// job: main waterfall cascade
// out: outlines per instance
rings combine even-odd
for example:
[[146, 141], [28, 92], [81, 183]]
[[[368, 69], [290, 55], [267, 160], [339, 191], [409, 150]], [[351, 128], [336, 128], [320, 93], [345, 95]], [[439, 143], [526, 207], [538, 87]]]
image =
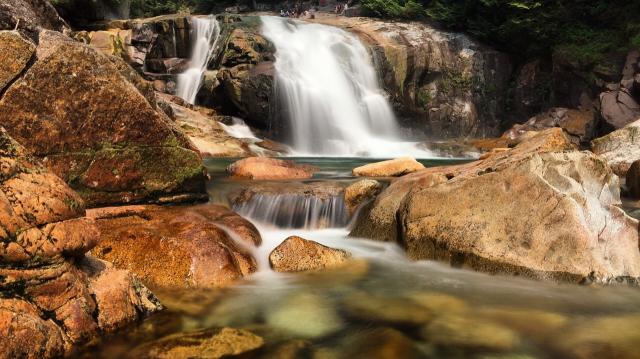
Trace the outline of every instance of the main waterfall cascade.
[[289, 117], [292, 133], [293, 149], [301, 156], [349, 156], [390, 157], [409, 155], [416, 157], [431, 157], [428, 151], [418, 149], [416, 143], [400, 140], [400, 131], [391, 107], [379, 86], [376, 73], [367, 50], [356, 37], [341, 29], [335, 27], [262, 15], [263, 34], [275, 44], [277, 96]]
[[206, 70], [208, 62], [218, 41], [221, 30], [219, 23], [214, 16], [209, 16], [205, 18], [193, 17], [191, 23], [192, 56], [190, 62], [190, 67], [183, 73], [178, 76], [177, 90], [176, 95], [188, 102], [194, 104], [198, 90], [199, 90], [202, 82], [203, 74]]

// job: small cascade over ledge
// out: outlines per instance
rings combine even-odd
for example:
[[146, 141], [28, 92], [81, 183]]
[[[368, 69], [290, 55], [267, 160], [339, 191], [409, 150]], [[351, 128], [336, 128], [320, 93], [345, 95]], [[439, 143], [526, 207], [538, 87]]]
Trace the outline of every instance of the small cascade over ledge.
[[178, 76], [176, 95], [188, 102], [194, 105], [197, 94], [202, 82], [203, 75], [207, 68], [207, 65], [220, 36], [221, 29], [219, 24], [213, 15], [206, 17], [192, 17], [191, 26], [192, 56], [191, 56], [190, 67], [183, 73]]
[[296, 228], [301, 229], [344, 228], [349, 224], [350, 216], [344, 201], [343, 187], [338, 185], [319, 183], [306, 184], [298, 183], [272, 183], [252, 186], [233, 193], [229, 197], [232, 209], [239, 214], [252, 220], [284, 229]]
[[291, 127], [293, 147], [298, 156], [362, 156], [386, 158], [400, 156], [429, 157], [430, 153], [417, 147], [417, 143], [401, 141], [400, 131], [391, 107], [379, 85], [376, 72], [367, 49], [354, 35], [335, 27], [263, 15], [263, 34], [276, 46], [276, 95], [282, 110], [287, 114]]

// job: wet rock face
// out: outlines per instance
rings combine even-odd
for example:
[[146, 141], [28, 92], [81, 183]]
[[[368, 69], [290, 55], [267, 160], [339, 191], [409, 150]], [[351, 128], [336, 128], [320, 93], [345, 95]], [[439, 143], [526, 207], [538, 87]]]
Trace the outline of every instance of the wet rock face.
[[94, 209], [88, 211], [88, 217], [95, 218], [98, 227], [102, 233], [100, 240], [93, 252], [96, 256], [112, 262], [118, 267], [128, 269], [150, 285], [157, 287], [172, 288], [199, 287], [204, 288], [223, 287], [231, 284], [236, 280], [255, 271], [256, 267], [254, 259], [250, 256], [250, 249], [261, 243], [261, 238], [256, 228], [249, 222], [222, 206], [206, 205], [166, 207], [154, 206], [130, 206]]
[[156, 108], [154, 95], [149, 85], [120, 59], [105, 55], [56, 32], [41, 31], [35, 61], [6, 91], [0, 101], [0, 123], [33, 154], [42, 159], [46, 166], [76, 189], [90, 205], [155, 200], [170, 196], [183, 195], [188, 198], [199, 198], [204, 192], [204, 175], [200, 156], [188, 139], [178, 131], [164, 113]]
[[81, 198], [56, 176], [46, 171], [26, 155], [26, 150], [12, 140], [4, 130], [0, 128], [0, 199], [4, 204], [0, 213], [0, 331], [0, 357], [54, 357], [68, 353], [73, 345], [91, 340], [101, 333], [117, 329], [161, 308], [154, 296], [128, 272], [115, 269], [110, 264], [85, 255], [98, 242], [99, 232], [92, 219], [84, 218], [84, 204]]
[[269, 158], [261, 157], [249, 157], [235, 162], [228, 167], [227, 171], [231, 176], [251, 179], [256, 180], [298, 179], [306, 179], [311, 178], [317, 169], [311, 165], [297, 164], [292, 161]]
[[293, 236], [286, 239], [270, 253], [269, 260], [272, 267], [275, 271], [282, 272], [294, 272], [320, 270], [326, 268], [332, 268], [340, 266], [350, 258], [351, 254], [343, 250], [327, 247], [316, 242], [303, 239], [303, 238]]
[[340, 26], [357, 35], [373, 49], [375, 65], [380, 69], [384, 88], [389, 94], [400, 120], [435, 137], [480, 137], [499, 135], [506, 98], [506, 92], [511, 72], [511, 64], [507, 55], [484, 46], [461, 34], [441, 31], [422, 23], [398, 23], [362, 18], [342, 18], [336, 19], [330, 18], [318, 20], [328, 24]]
[[259, 27], [259, 17], [252, 16], [239, 19], [228, 18], [222, 19], [221, 53], [210, 62], [210, 68], [213, 69], [212, 65], [217, 65], [215, 75], [205, 76], [205, 83], [198, 95], [198, 101], [208, 106], [217, 108], [226, 114], [239, 116], [252, 125], [264, 131], [274, 138], [283, 137], [285, 133], [286, 123], [282, 123], [283, 116], [276, 113], [274, 91], [274, 56], [275, 48], [268, 40], [261, 35]]
[[375, 180], [365, 179], [354, 183], [345, 188], [344, 193], [345, 204], [351, 214], [355, 213], [358, 208], [365, 202], [373, 198], [381, 191], [383, 187], [381, 183]]
[[483, 160], [463, 165], [426, 169], [397, 180], [381, 194], [353, 231], [357, 235], [375, 233], [381, 224], [393, 227], [396, 219], [398, 237], [393, 237], [393, 231], [378, 233], [380, 239], [396, 240], [404, 246], [409, 257], [416, 259], [438, 259], [447, 261], [456, 266], [467, 266], [482, 271], [511, 273], [533, 277], [578, 282], [594, 281], [604, 283], [626, 280], [634, 281], [640, 275], [637, 222], [626, 215], [616, 206], [620, 204], [618, 179], [603, 160], [587, 152], [561, 152], [574, 147], [560, 129], [550, 129], [532, 137], [510, 150], [496, 153]]
[[17, 24], [19, 29], [32, 33], [37, 33], [38, 28], [43, 28], [58, 31], [62, 31], [66, 29], [67, 25], [58, 14], [53, 6], [46, 0], [3, 0], [0, 4], [0, 30], [13, 30]]

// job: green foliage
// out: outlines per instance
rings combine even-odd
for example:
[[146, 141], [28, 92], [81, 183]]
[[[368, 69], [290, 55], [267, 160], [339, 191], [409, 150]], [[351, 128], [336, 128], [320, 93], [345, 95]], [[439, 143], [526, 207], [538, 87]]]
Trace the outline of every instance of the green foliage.
[[[518, 56], [527, 57], [549, 55], [558, 48], [574, 57], [581, 63], [592, 63], [602, 61], [607, 53], [624, 51], [631, 46], [640, 46], [640, 1], [613, 0], [410, 0], [360, 0], [366, 14], [383, 18], [397, 18], [401, 19], [425, 17], [439, 23], [449, 29], [466, 32], [477, 38]], [[413, 3], [409, 7], [417, 10], [407, 11], [407, 5]]]

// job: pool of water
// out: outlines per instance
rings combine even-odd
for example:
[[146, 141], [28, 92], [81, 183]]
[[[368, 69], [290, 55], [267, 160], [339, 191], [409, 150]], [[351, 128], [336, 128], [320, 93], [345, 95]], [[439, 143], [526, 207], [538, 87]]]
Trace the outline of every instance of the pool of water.
[[[246, 329], [262, 337], [266, 343], [259, 350], [243, 355], [249, 358], [562, 358], [640, 358], [640, 292], [637, 288], [584, 286], [550, 283], [506, 276], [478, 273], [431, 261], [409, 261], [397, 244], [348, 237], [349, 228], [296, 229], [282, 228], [253, 219], [263, 238], [263, 244], [255, 250], [260, 270], [231, 288], [212, 290], [154, 290], [168, 309], [101, 342], [78, 356], [96, 358], [119, 358], [136, 357], [136, 348], [165, 336], [209, 328], [228, 327]], [[270, 251], [292, 234], [351, 252], [355, 259], [343, 267], [318, 273], [288, 274], [275, 273], [269, 269], [267, 258]], [[352, 181], [349, 170], [370, 160], [342, 159], [297, 159], [321, 167], [314, 181]], [[209, 190], [214, 198], [217, 191], [226, 191], [228, 185], [251, 186], [252, 182], [231, 180], [224, 177], [224, 169], [231, 160], [216, 160], [206, 162], [214, 177]], [[425, 165], [446, 164], [441, 161]]]

